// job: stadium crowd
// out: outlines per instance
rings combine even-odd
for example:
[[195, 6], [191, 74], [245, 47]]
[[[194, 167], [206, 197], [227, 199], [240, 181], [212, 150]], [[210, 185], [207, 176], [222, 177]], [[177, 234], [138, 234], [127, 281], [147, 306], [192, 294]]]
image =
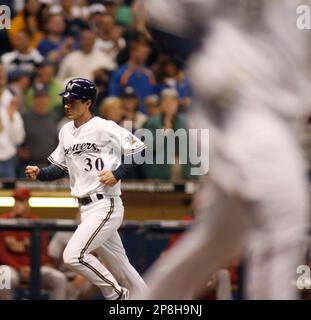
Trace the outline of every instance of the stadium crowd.
[[[12, 15], [11, 28], [0, 30], [0, 57], [0, 147], [2, 151], [0, 157], [0, 178], [24, 178], [24, 167], [29, 164], [41, 166], [47, 166], [47, 158], [57, 145], [59, 128], [67, 121], [64, 115], [62, 100], [59, 94], [69, 79], [80, 77], [91, 79], [96, 83], [98, 90], [98, 97], [93, 109], [95, 115], [111, 120], [123, 126], [125, 121], [132, 121], [132, 132], [144, 127], [152, 131], [161, 128], [177, 130], [186, 127], [185, 115], [191, 102], [191, 90], [189, 81], [176, 59], [163, 53], [152, 39], [144, 26], [137, 17], [135, 1], [127, 0], [60, 0], [16, 0], [2, 2], [10, 6]], [[175, 165], [145, 165], [130, 178], [141, 179], [190, 179], [188, 164], [180, 166], [177, 160]], [[159, 145], [155, 153], [165, 151], [165, 146]]]

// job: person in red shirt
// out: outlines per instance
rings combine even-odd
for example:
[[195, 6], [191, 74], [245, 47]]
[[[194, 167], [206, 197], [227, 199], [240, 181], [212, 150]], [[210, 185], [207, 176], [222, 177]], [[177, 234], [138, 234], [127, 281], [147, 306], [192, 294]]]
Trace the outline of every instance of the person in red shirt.
[[[30, 252], [31, 236], [29, 231], [0, 231], [0, 266], [9, 268], [11, 287], [12, 288], [0, 290], [0, 300], [9, 300], [14, 299], [14, 290], [22, 283], [29, 284], [31, 271], [30, 267], [31, 261]], [[51, 262], [48, 253], [48, 236], [47, 232], [42, 232], [41, 239], [41, 276], [42, 286], [49, 294], [50, 299], [57, 300], [65, 299], [67, 282], [65, 275], [51, 266]], [[10, 212], [0, 215], [0, 219], [37, 219], [39, 218], [31, 213], [28, 201], [30, 197], [30, 191], [27, 189], [16, 189], [13, 195], [15, 199], [15, 203]]]

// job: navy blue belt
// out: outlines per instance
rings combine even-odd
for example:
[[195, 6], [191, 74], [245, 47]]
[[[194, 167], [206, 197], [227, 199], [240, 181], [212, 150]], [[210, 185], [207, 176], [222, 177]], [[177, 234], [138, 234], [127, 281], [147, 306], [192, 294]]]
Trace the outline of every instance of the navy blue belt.
[[[78, 203], [81, 205], [87, 205], [93, 202], [92, 198], [89, 196], [81, 198], [77, 198]], [[99, 200], [104, 199], [104, 195], [100, 194], [96, 194], [97, 199]]]

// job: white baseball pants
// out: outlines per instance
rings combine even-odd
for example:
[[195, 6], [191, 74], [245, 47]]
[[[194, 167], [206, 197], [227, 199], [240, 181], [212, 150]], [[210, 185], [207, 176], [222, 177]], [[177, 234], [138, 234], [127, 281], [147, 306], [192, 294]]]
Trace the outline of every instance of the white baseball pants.
[[[106, 300], [114, 300], [121, 297], [121, 291], [122, 287], [132, 290], [143, 292], [146, 290], [146, 285], [138, 273], [130, 263], [127, 257], [122, 243], [118, 231], [123, 219], [124, 208], [120, 197], [106, 198], [81, 207], [81, 222], [64, 251], [63, 257], [66, 265], [78, 273], [87, 278], [90, 282], [99, 287]], [[96, 251], [97, 257], [92, 253]]]

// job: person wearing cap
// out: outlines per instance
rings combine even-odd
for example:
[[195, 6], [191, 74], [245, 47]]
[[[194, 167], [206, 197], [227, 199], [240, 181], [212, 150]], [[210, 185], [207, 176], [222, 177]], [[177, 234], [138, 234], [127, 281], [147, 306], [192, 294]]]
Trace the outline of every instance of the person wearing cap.
[[132, 132], [134, 132], [138, 129], [142, 128], [142, 127], [146, 122], [148, 118], [145, 114], [140, 111], [139, 110], [139, 99], [135, 92], [134, 88], [132, 87], [127, 87], [124, 89], [124, 93], [122, 97], [123, 108], [124, 118], [125, 121], [130, 121], [132, 122], [131, 126], [132, 130]]
[[147, 111], [147, 113], [149, 116], [153, 116], [157, 114], [161, 111], [159, 107], [159, 99], [158, 95], [154, 94], [147, 96], [144, 101], [145, 106]]
[[[29, 284], [31, 271], [30, 267], [31, 261], [30, 252], [31, 236], [29, 231], [2, 231], [0, 234], [0, 266], [4, 266], [9, 267], [10, 271], [11, 289], [6, 289], [0, 290], [0, 300], [9, 300], [14, 299], [15, 291], [20, 284]], [[63, 273], [55, 269], [51, 266], [51, 262], [48, 256], [48, 236], [47, 232], [42, 232], [41, 237], [41, 266], [40, 270], [42, 279], [42, 286], [49, 294], [50, 299], [64, 299], [66, 290], [67, 282], [66, 278]], [[31, 195], [30, 190], [23, 188], [14, 190], [13, 195], [15, 202], [10, 212], [1, 215], [0, 219], [20, 219], [35, 220], [39, 218], [30, 212], [29, 199]]]
[[19, 167], [19, 173], [21, 177], [25, 177], [24, 172], [25, 167], [30, 163], [41, 166], [48, 165], [47, 157], [57, 145], [58, 134], [57, 129], [57, 117], [54, 111], [50, 109], [50, 101], [48, 87], [44, 84], [40, 83], [36, 83], [33, 89], [33, 105], [32, 109], [26, 111], [23, 115], [24, 124], [26, 133], [25, 141], [19, 150], [19, 156], [20, 160]]
[[60, 80], [56, 78], [55, 73], [56, 73], [56, 69], [54, 64], [48, 62], [44, 62], [36, 67], [35, 76], [33, 81], [33, 85], [27, 90], [25, 103], [28, 109], [32, 109], [34, 101], [34, 89], [37, 83], [47, 86], [49, 98], [49, 106], [50, 110], [54, 110], [60, 118], [63, 115], [62, 100], [58, 93], [63, 88], [63, 84]]
[[27, 71], [18, 70], [17, 71], [11, 74], [10, 76], [10, 80], [9, 89], [14, 95], [18, 97], [18, 109], [20, 113], [24, 112], [26, 107], [25, 102], [27, 92], [31, 83], [31, 80], [30, 75]]
[[[41, 168], [33, 165], [27, 166], [25, 172], [27, 177], [32, 180], [50, 181], [62, 178], [69, 174], [71, 192], [79, 205], [81, 216], [81, 222], [64, 250], [63, 257], [65, 265], [84, 277], [100, 289], [106, 300], [128, 300], [132, 292], [137, 290], [142, 292], [146, 290], [146, 284], [129, 261], [119, 235], [118, 230], [123, 220], [124, 208], [121, 197], [121, 179], [126, 178], [128, 173], [136, 169], [136, 159], [142, 160], [145, 144], [131, 133], [113, 122], [92, 115], [92, 108], [97, 96], [96, 86], [94, 82], [83, 78], [74, 78], [67, 83], [65, 91], [60, 94], [63, 98], [64, 109], [70, 121], [63, 126], [59, 133], [59, 145], [49, 157], [50, 166]], [[92, 253], [96, 251], [97, 257]]]
[[23, 121], [18, 109], [18, 98], [13, 96], [11, 92], [8, 90], [7, 83], [7, 75], [2, 64], [0, 64], [0, 151], [0, 178], [14, 179], [16, 176], [16, 163], [17, 147], [24, 141], [25, 133]]
[[89, 6], [89, 26], [92, 31], [98, 36], [100, 34], [101, 24], [101, 18], [106, 11], [106, 9], [104, 5], [100, 3], [94, 3]]
[[89, 6], [89, 13], [90, 15], [97, 14], [101, 14], [105, 12], [106, 12], [106, 8], [105, 7], [102, 3], [98, 2], [96, 3], [94, 3]]
[[65, 19], [65, 35], [70, 36], [77, 37], [81, 31], [87, 27], [88, 8], [84, 5], [78, 6], [74, 1], [70, 0], [63, 0], [59, 2], [58, 0], [59, 4], [52, 4], [49, 10], [49, 14], [62, 14]]

